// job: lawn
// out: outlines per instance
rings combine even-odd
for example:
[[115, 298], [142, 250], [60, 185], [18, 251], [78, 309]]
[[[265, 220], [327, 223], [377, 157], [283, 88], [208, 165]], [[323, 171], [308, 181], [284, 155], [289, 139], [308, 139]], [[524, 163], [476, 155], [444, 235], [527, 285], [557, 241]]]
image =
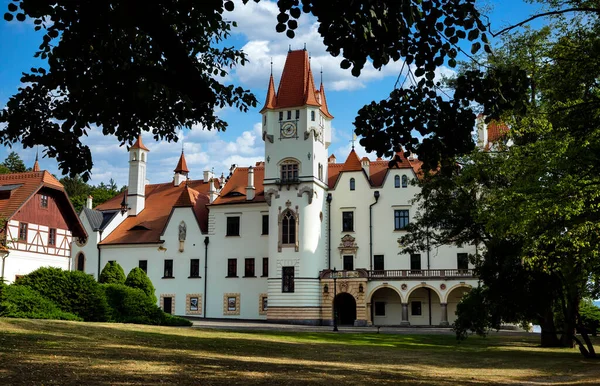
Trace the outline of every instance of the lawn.
[[11, 319], [0, 319], [0, 385], [62, 384], [85, 385], [109, 384], [128, 385], [182, 384], [186, 385], [241, 384], [245, 385], [258, 384], [289, 385], [296, 384], [324, 385], [341, 384], [371, 385], [376, 384], [476, 385], [487, 384], [575, 385], [600, 383], [600, 361], [586, 360], [574, 349], [541, 349], [534, 335], [493, 335], [485, 339], [474, 337], [458, 344], [452, 335], [405, 335], [367, 334], [231, 332], [190, 328], [171, 328], [148, 326]]

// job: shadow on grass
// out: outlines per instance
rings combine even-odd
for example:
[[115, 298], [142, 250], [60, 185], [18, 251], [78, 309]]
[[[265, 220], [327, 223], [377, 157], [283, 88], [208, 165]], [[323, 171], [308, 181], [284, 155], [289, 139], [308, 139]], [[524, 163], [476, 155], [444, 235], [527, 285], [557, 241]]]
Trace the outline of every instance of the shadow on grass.
[[[511, 337], [474, 338], [461, 343], [447, 335], [387, 335], [367, 334], [231, 332], [177, 328], [3, 319], [0, 324], [9, 331], [0, 332], [0, 383], [7, 384], [225, 384], [412, 384], [419, 383], [436, 385], [502, 383], [502, 373], [513, 382], [538, 382], [543, 376], [549, 384], [560, 384], [565, 374], [589, 371], [593, 362], [585, 361], [574, 350], [545, 350], [537, 348], [534, 340]], [[547, 376], [557, 376], [556, 382], [547, 380]], [[485, 376], [496, 371], [501, 375]]]

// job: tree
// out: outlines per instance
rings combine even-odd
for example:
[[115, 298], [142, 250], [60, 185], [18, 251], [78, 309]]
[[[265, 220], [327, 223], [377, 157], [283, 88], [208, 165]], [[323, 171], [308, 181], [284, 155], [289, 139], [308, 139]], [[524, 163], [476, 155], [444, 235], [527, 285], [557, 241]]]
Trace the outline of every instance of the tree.
[[132, 288], [136, 288], [140, 289], [152, 300], [153, 304], [156, 304], [157, 300], [155, 293], [155, 289], [151, 281], [147, 275], [145, 271], [138, 267], [134, 267], [129, 273], [125, 281], [125, 285]]
[[12, 151], [9, 154], [2, 164], [8, 171], [10, 173], [19, 173], [27, 171], [27, 168], [24, 163], [20, 157], [16, 152]]
[[[122, 144], [129, 143], [142, 131], [152, 131], [156, 139], [176, 140], [176, 132], [181, 126], [190, 127], [198, 124], [209, 130], [224, 130], [227, 125], [213, 113], [217, 107], [234, 106], [244, 111], [258, 102], [248, 90], [220, 83], [232, 66], [243, 65], [247, 60], [245, 54], [235, 49], [223, 47], [222, 40], [228, 37], [235, 22], [226, 22], [227, 12], [233, 10], [235, 4], [229, 0], [194, 0], [179, 2], [162, 0], [140, 1], [76, 1], [58, 0], [51, 5], [33, 0], [18, 0], [10, 3], [4, 17], [7, 21], [33, 19], [35, 29], [44, 31], [39, 51], [34, 54], [47, 62], [47, 66], [25, 72], [21, 81], [26, 84], [9, 101], [0, 118], [6, 125], [0, 132], [0, 139], [5, 145], [19, 141], [26, 147], [44, 145], [48, 156], [57, 158], [60, 169], [72, 177], [78, 174], [87, 181], [92, 164], [90, 149], [79, 140], [93, 126], [100, 126], [105, 135], [115, 135]], [[457, 43], [467, 39], [473, 42], [472, 50], [489, 49], [486, 28], [472, 0], [412, 0], [401, 2], [394, 0], [287, 0], [278, 2], [279, 14], [274, 22], [275, 30], [293, 38], [302, 12], [314, 15], [320, 22], [319, 32], [328, 51], [334, 56], [343, 55], [341, 66], [358, 76], [368, 59], [378, 69], [392, 61], [404, 60], [415, 68], [415, 76], [423, 76], [419, 90], [413, 90], [412, 104], [422, 97], [436, 103], [435, 69], [444, 63], [454, 67], [460, 49]], [[452, 113], [453, 104], [444, 107], [451, 115], [445, 120], [455, 122], [463, 129], [454, 142], [443, 146], [458, 151], [470, 150], [468, 128], [475, 116], [462, 109]], [[420, 130], [431, 134], [427, 148], [443, 148], [441, 142], [448, 137], [447, 129], [430, 125]], [[410, 150], [415, 148], [412, 135], [401, 141]], [[367, 148], [374, 148], [374, 142], [366, 137]], [[434, 164], [438, 156], [432, 152], [430, 164]], [[390, 98], [398, 102], [403, 96], [395, 94]], [[387, 144], [396, 146], [395, 135]], [[383, 146], [377, 146], [378, 152], [383, 152]], [[359, 127], [358, 133], [367, 133]]]
[[108, 284], [124, 284], [126, 279], [123, 268], [115, 261], [109, 261], [105, 266], [101, 272], [99, 280], [98, 279], [99, 283]]

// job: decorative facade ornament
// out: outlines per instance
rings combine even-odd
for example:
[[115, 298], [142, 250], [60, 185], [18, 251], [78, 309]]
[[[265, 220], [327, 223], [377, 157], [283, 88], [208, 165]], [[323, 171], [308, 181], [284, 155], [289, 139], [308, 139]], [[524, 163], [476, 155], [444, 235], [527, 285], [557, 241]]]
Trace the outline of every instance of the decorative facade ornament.
[[274, 194], [276, 199], [280, 197], [279, 192], [277, 189], [271, 188], [265, 194], [265, 200], [268, 206], [271, 206], [272, 197]]
[[341, 242], [338, 247], [338, 250], [339, 248], [341, 254], [356, 254], [358, 247], [358, 246], [355, 242], [355, 238], [348, 234], [341, 238]]
[[287, 200], [285, 204], [288, 209], [291, 205], [291, 201], [289, 200]]
[[346, 281], [340, 281], [339, 284], [339, 288], [340, 292], [348, 292], [348, 282]]
[[312, 204], [313, 195], [317, 196], [316, 195], [316, 193], [313, 188], [310, 188], [309, 186], [305, 186], [301, 188], [300, 188], [297, 194], [298, 197], [302, 197], [303, 194], [306, 193], [308, 194], [308, 201], [309, 205]]
[[402, 290], [405, 291], [407, 290], [407, 285], [406, 284], [402, 284], [401, 287]]
[[184, 251], [184, 245], [186, 237], [187, 228], [185, 223], [186, 222], [182, 221], [179, 225], [178, 235], [179, 241], [179, 251], [182, 252]]
[[446, 284], [442, 283], [440, 286], [441, 291], [442, 290], [445, 290], [446, 288]]
[[266, 131], [263, 131], [262, 136], [263, 141], [267, 140], [271, 143], [275, 142], [274, 141], [274, 136], [272, 135], [267, 134]]

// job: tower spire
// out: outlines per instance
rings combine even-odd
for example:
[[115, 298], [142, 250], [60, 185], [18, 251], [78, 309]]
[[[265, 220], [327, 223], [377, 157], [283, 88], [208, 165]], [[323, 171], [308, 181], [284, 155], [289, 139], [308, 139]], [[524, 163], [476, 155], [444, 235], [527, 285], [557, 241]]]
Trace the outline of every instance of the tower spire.
[[270, 74], [272, 77], [273, 73], [273, 59], [271, 56], [270, 67]]
[[33, 166], [32, 171], [37, 172], [41, 171], [40, 170], [39, 163], [38, 164], [38, 159], [39, 145], [36, 149], [36, 156], [35, 161]]

